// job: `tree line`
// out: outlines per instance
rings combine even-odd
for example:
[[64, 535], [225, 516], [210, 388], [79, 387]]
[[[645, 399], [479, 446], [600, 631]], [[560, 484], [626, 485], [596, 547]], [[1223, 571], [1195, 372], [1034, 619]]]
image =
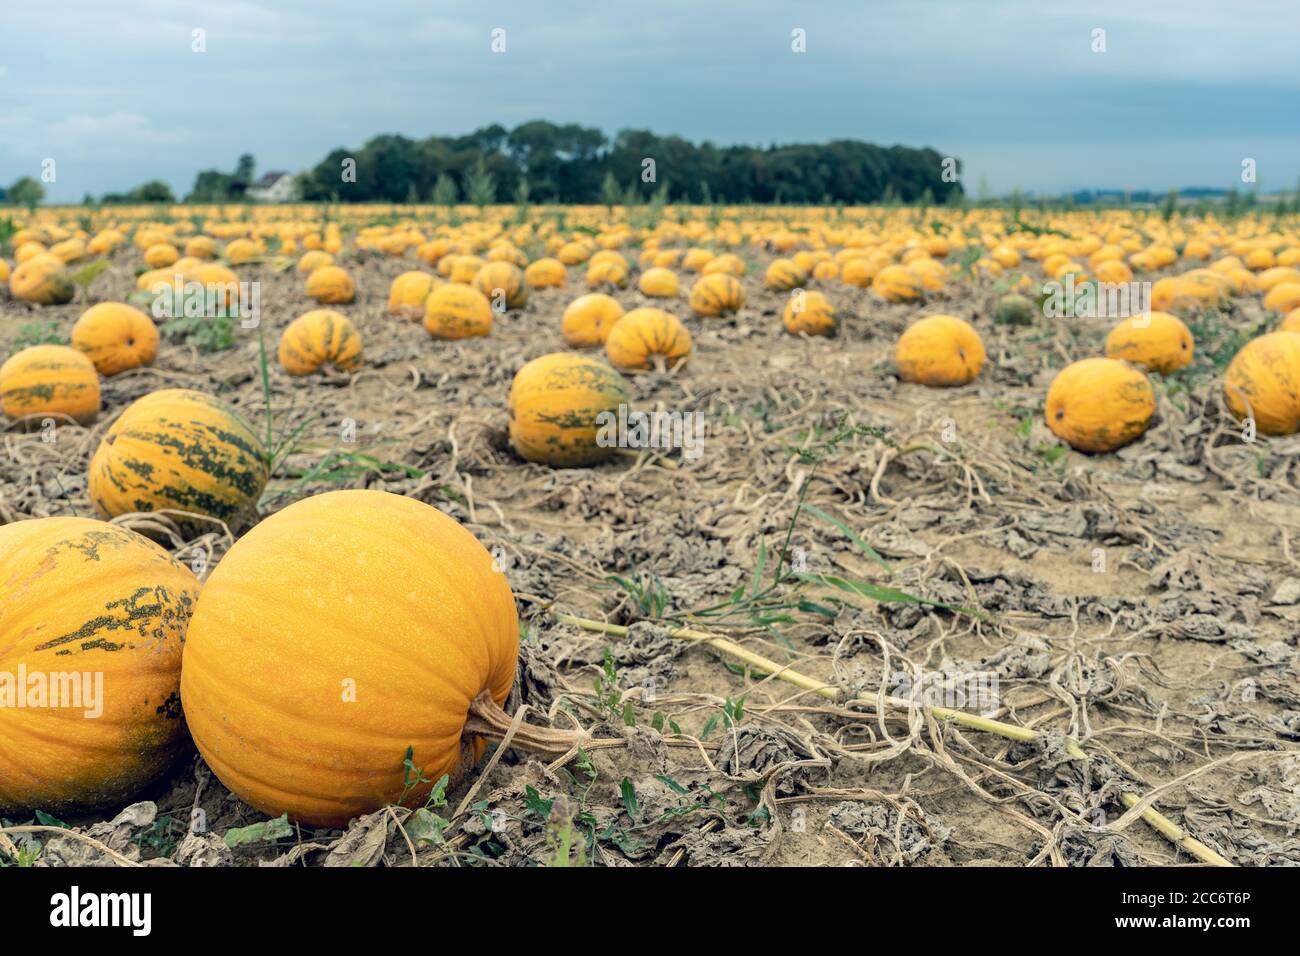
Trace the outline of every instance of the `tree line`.
[[857, 204], [885, 201], [945, 203], [961, 195], [958, 162], [951, 160], [945, 176], [945, 157], [931, 148], [883, 147], [855, 140], [838, 140], [827, 143], [756, 146], [723, 146], [633, 129], [622, 130], [611, 140], [599, 129], [537, 120], [508, 129], [496, 123], [459, 137], [432, 136], [421, 140], [390, 133], [374, 137], [359, 148], [338, 147], [298, 179], [300, 194], [307, 201], [434, 202], [642, 203], [657, 198], [665, 202], [718, 203]]

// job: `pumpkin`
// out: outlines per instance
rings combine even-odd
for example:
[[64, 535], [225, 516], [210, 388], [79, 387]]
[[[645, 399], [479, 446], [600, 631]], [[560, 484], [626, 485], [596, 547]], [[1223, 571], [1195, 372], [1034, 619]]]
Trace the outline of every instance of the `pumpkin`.
[[1000, 298], [994, 312], [993, 319], [995, 324], [1012, 325], [1032, 325], [1038, 310], [1033, 302], [1025, 296], [1014, 293], [1007, 293]]
[[574, 300], [564, 311], [561, 323], [561, 332], [566, 343], [573, 348], [586, 348], [601, 345], [607, 340], [612, 327], [625, 313], [624, 307], [614, 298], [602, 293], [591, 293]]
[[544, 257], [528, 265], [524, 272], [524, 278], [527, 285], [533, 288], [559, 288], [565, 285], [567, 277], [566, 267], [557, 258]]
[[66, 264], [75, 262], [83, 258], [87, 255], [86, 243], [81, 238], [70, 238], [52, 245], [49, 250], [49, 254], [54, 255]]
[[813, 276], [816, 280], [823, 281], [831, 281], [839, 278], [841, 269], [839, 263], [832, 260], [825, 260], [815, 264], [813, 268]]
[[[225, 249], [225, 258], [233, 265], [246, 263], [258, 256], [260, 251], [256, 242], [246, 238], [239, 238], [230, 242]], [[309, 291], [309, 295], [313, 294]]]
[[[22, 817], [34, 812], [83, 812], [124, 803], [163, 774], [189, 745], [179, 698], [182, 644], [200, 587], [193, 574], [161, 548], [131, 530], [87, 518], [51, 517], [0, 525], [0, 812]], [[36, 676], [48, 679], [48, 698], [33, 700]], [[65, 695], [78, 689], [84, 694], [80, 701]], [[17, 706], [16, 694], [24, 695], [26, 706]], [[19, 672], [28, 675], [21, 685], [14, 679]], [[77, 676], [83, 681], [79, 687], [67, 681]]]
[[215, 259], [220, 251], [217, 244], [213, 238], [205, 235], [200, 235], [189, 238], [184, 247], [185, 256], [201, 259]]
[[910, 302], [920, 298], [923, 291], [923, 285], [920, 277], [909, 268], [901, 265], [890, 265], [881, 269], [872, 280], [871, 291], [887, 302]]
[[744, 305], [745, 298], [742, 286], [737, 278], [726, 272], [715, 272], [700, 276], [692, 288], [689, 297], [689, 305], [695, 314], [702, 317], [717, 317], [736, 312]]
[[59, 305], [71, 301], [75, 292], [75, 286], [63, 260], [47, 253], [40, 253], [25, 260], [18, 256], [19, 264], [13, 271], [9, 279], [10, 292], [15, 299], [42, 305]]
[[916, 259], [906, 267], [920, 279], [924, 290], [931, 291], [938, 291], [946, 285], [948, 275], [944, 265], [926, 256]]
[[920, 320], [909, 327], [898, 340], [896, 351], [896, 362], [901, 379], [930, 386], [945, 387], [965, 385], [978, 375], [986, 355], [978, 333], [965, 321], [949, 315], [934, 315]]
[[212, 262], [197, 266], [189, 277], [203, 286], [206, 298], [212, 301], [220, 308], [233, 309], [239, 305], [241, 292], [239, 279], [234, 271], [218, 263]]
[[22, 264], [38, 256], [49, 254], [45, 245], [37, 241], [20, 242], [16, 240], [12, 243], [14, 250], [15, 263]]
[[648, 297], [657, 298], [676, 298], [679, 293], [679, 284], [676, 274], [667, 268], [659, 267], [653, 267], [643, 272], [638, 282], [638, 287], [641, 292]]
[[[211, 574], [196, 605], [186, 643], [180, 693], [191, 734], [204, 760], [227, 788], [259, 811], [314, 826], [336, 826], [400, 801], [419, 807], [443, 774], [457, 777], [483, 752], [483, 744], [463, 735], [473, 701], [485, 691], [497, 705], [504, 703], [516, 676], [519, 623], [510, 587], [485, 548], [452, 518], [416, 499], [375, 490], [343, 490], [303, 499], [261, 522], [234, 545]], [[410, 786], [405, 761], [408, 750], [422, 782]], [[310, 543], [311, 560], [304, 560], [303, 544]]]
[[334, 264], [334, 257], [324, 250], [314, 249], [303, 254], [296, 265], [296, 272], [309, 275], [317, 269]]
[[681, 261], [682, 268], [690, 272], [700, 273], [716, 255], [711, 250], [700, 248], [690, 248], [685, 253]]
[[0, 258], [0, 283], [7, 283], [10, 277], [11, 273], [9, 264], [2, 258]]
[[463, 284], [451, 283], [438, 287], [427, 298], [423, 326], [434, 338], [453, 339], [490, 335], [493, 323], [493, 309], [487, 298], [479, 290]]
[[503, 262], [511, 264], [521, 269], [527, 266], [528, 258], [526, 254], [516, 247], [508, 244], [499, 244], [492, 247], [486, 257], [489, 262]]
[[1286, 313], [1300, 307], [1300, 282], [1286, 281], [1275, 285], [1268, 291], [1263, 300], [1262, 305], [1265, 310], [1280, 313]]
[[792, 334], [802, 334], [824, 336], [834, 336], [838, 330], [838, 322], [834, 308], [822, 293], [815, 291], [796, 291], [790, 297], [783, 314], [783, 324], [786, 331]]
[[1286, 315], [1278, 326], [1278, 331], [1285, 331], [1300, 332], [1300, 308], [1297, 308]]
[[[1206, 269], [1197, 269], [1177, 278], [1173, 286], [1170, 309], [1213, 308], [1218, 307], [1227, 301], [1231, 287], [1224, 276]], [[1153, 288], [1153, 307], [1154, 305], [1154, 286]]]
[[607, 260], [592, 263], [587, 271], [585, 279], [587, 286], [594, 289], [602, 286], [622, 289], [627, 286], [628, 272], [627, 267], [620, 262]]
[[1252, 415], [1260, 433], [1272, 435], [1290, 435], [1300, 430], [1300, 332], [1276, 331], [1256, 338], [1247, 343], [1232, 360], [1225, 374], [1225, 398], [1232, 413], [1240, 420]]
[[442, 279], [422, 271], [414, 270], [404, 272], [394, 279], [390, 287], [388, 306], [388, 313], [418, 320], [425, 316], [427, 298], [435, 287], [442, 285]]
[[100, 411], [100, 388], [99, 377], [92, 362], [80, 351], [66, 346], [46, 344], [29, 347], [16, 353], [0, 366], [0, 411], [13, 420], [29, 416], [66, 416], [82, 424], [90, 424]]
[[1184, 323], [1175, 316], [1164, 312], [1152, 312], [1148, 314], [1129, 317], [1117, 324], [1108, 335], [1105, 345], [1105, 353], [1109, 358], [1125, 360], [1162, 374], [1168, 374], [1190, 364], [1194, 350], [1193, 336]]
[[1139, 369], [1113, 358], [1089, 358], [1071, 364], [1056, 375], [1049, 387], [1045, 409], [1047, 423], [1051, 431], [1077, 450], [1089, 452], [1108, 452], [1128, 444], [1145, 433], [1155, 412], [1155, 396], [1147, 376]]
[[1279, 266], [1260, 273], [1257, 278], [1257, 289], [1264, 292], [1271, 291], [1275, 286], [1285, 283], [1300, 283], [1300, 270], [1290, 267]]
[[618, 407], [628, 403], [625, 381], [613, 368], [597, 359], [573, 353], [552, 353], [535, 359], [524, 365], [514, 377], [508, 399], [510, 441], [516, 452], [524, 459], [557, 467], [579, 467], [595, 464], [609, 457], [615, 449], [598, 444], [599, 417], [602, 412], [617, 414]]
[[804, 284], [808, 278], [808, 272], [789, 259], [777, 258], [770, 263], [765, 273], [764, 280], [765, 287], [774, 291], [789, 291]]
[[470, 285], [486, 263], [482, 258], [472, 255], [459, 255], [453, 257], [448, 274], [448, 281], [459, 284]]
[[562, 245], [556, 253], [556, 257], [564, 266], [572, 266], [581, 264], [587, 261], [594, 251], [586, 242], [574, 241]]
[[180, 256], [177, 248], [169, 243], [160, 243], [149, 247], [143, 257], [147, 265], [152, 269], [161, 269], [174, 264]]
[[[268, 479], [267, 457], [262, 444], [247, 424], [217, 398], [194, 390], [166, 389], [147, 394], [127, 407], [102, 439], [89, 467], [88, 493], [100, 514], [110, 518], [123, 514], [171, 509], [206, 515], [237, 526], [254, 515], [255, 507]], [[195, 526], [211, 531], [211, 524], [195, 522]]]
[[719, 273], [732, 275], [738, 278], [744, 276], [747, 270], [744, 262], [739, 257], [732, 253], [725, 253], [710, 260], [701, 271], [706, 275]]
[[495, 261], [484, 266], [475, 274], [472, 284], [491, 304], [501, 303], [500, 311], [523, 308], [527, 301], [529, 288], [520, 269], [509, 262]]
[[159, 332], [150, 317], [138, 309], [126, 304], [108, 302], [95, 305], [82, 314], [73, 327], [71, 334], [71, 345], [90, 359], [98, 373], [107, 377], [135, 368], [151, 365], [156, 357], [159, 344]]
[[351, 371], [361, 366], [363, 346], [361, 336], [351, 320], [336, 310], [319, 309], [306, 312], [293, 321], [283, 332], [279, 342], [278, 355], [280, 365], [292, 376], [310, 375], [328, 364], [342, 371]]
[[606, 340], [606, 353], [612, 365], [620, 369], [639, 369], [673, 367], [685, 361], [690, 355], [692, 344], [690, 334], [678, 318], [663, 310], [644, 306], [628, 312], [614, 323]]
[[341, 267], [329, 265], [318, 268], [308, 276], [305, 291], [307, 296], [322, 304], [344, 304], [352, 302], [355, 297], [355, 285], [349, 274]]

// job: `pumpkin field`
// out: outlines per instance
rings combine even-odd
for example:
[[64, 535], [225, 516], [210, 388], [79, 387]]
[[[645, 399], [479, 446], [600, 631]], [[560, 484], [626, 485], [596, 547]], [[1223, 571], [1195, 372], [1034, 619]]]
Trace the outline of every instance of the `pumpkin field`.
[[16, 208], [0, 229], [0, 866], [1003, 866], [1300, 865], [1300, 473], [1300, 215], [1290, 212], [996, 206], [383, 205], [326, 204]]

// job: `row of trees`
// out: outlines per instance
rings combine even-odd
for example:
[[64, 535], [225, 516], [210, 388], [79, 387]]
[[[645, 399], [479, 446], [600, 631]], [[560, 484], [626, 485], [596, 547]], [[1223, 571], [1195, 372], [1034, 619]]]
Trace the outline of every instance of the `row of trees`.
[[622, 130], [611, 141], [598, 129], [533, 120], [509, 130], [494, 124], [460, 137], [432, 137], [418, 140], [395, 134], [378, 135], [357, 149], [337, 148], [299, 179], [304, 200], [379, 202], [530, 201], [548, 203], [645, 202], [656, 195], [666, 201], [704, 203], [865, 203], [883, 200], [946, 202], [962, 194], [956, 161], [948, 163], [950, 175], [944, 176], [944, 157], [930, 148], [882, 147], [854, 140], [839, 140], [819, 145], [719, 146], [641, 130]]

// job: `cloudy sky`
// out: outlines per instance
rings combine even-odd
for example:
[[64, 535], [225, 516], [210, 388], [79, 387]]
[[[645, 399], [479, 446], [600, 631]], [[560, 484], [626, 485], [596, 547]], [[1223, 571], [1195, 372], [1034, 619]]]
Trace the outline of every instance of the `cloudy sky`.
[[[183, 195], [200, 168], [231, 169], [241, 151], [255, 154], [259, 169], [305, 169], [337, 146], [357, 146], [376, 133], [457, 134], [494, 122], [509, 126], [537, 117], [598, 127], [610, 134], [628, 126], [728, 143], [814, 142], [837, 138], [931, 146], [963, 160], [966, 189], [1057, 191], [1085, 187], [1239, 186], [1242, 159], [1255, 158], [1261, 189], [1292, 188], [1300, 175], [1300, 5], [1283, 1], [1129, 0], [1061, 4], [1030, 0], [820, 0], [816, 3], [538, 0], [504, 3], [427, 0], [6, 0], [0, 35], [0, 184], [40, 171], [46, 157], [57, 162], [50, 200], [71, 202], [159, 177]], [[791, 52], [791, 30], [806, 31], [806, 53]], [[505, 29], [506, 52], [491, 52], [492, 29]], [[205, 30], [206, 52], [192, 52], [194, 30]], [[1093, 52], [1097, 29], [1104, 30], [1105, 52]]]

